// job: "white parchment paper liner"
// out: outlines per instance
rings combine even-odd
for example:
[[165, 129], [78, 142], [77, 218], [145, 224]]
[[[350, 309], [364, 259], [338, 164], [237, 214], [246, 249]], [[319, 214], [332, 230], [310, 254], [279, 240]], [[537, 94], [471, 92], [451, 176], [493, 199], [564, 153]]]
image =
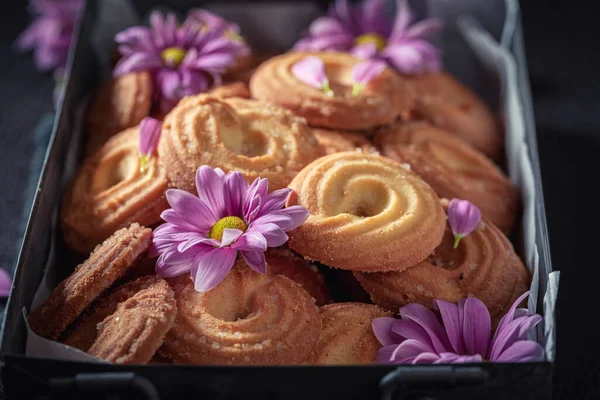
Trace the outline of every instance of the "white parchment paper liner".
[[[531, 312], [537, 312], [540, 283], [539, 256], [535, 241], [536, 229], [535, 201], [536, 197], [533, 172], [525, 137], [524, 117], [518, 90], [517, 71], [515, 60], [510, 52], [504, 48], [474, 20], [468, 17], [458, 18], [459, 30], [477, 56], [489, 69], [496, 71], [501, 80], [501, 102], [506, 134], [505, 142], [508, 172], [512, 181], [520, 190], [524, 207], [522, 231], [523, 235], [524, 261], [532, 275], [531, 294], [527, 306]], [[290, 29], [289, 24], [294, 23], [305, 27], [318, 14], [314, 5], [288, 4], [257, 4], [250, 7], [212, 7], [215, 11], [226, 18], [244, 22], [241, 30], [274, 42], [269, 46], [278, 47], [293, 42], [299, 30]], [[111, 40], [118, 31], [139, 22], [129, 6], [123, 7], [123, 0], [105, 0], [93, 38], [94, 47], [100, 59], [103, 75], [109, 75], [109, 64], [108, 58]], [[79, 350], [41, 337], [32, 332], [27, 324], [26, 356], [31, 356], [75, 361], [104, 362]], [[544, 296], [544, 320], [533, 338], [545, 345], [547, 360], [553, 360], [555, 352], [555, 325], [554, 312], [559, 280], [559, 272], [553, 272], [548, 279], [546, 292]], [[53, 276], [56, 255], [52, 244], [43, 279], [34, 298], [32, 309], [37, 308], [49, 295], [52, 289], [59, 283], [57, 277]], [[84, 106], [81, 107], [75, 126], [81, 129]], [[69, 177], [75, 166], [71, 165], [66, 171]], [[121, 9], [123, 13], [108, 12], [112, 9]], [[271, 15], [269, 19], [264, 19], [265, 15]], [[27, 312], [23, 309], [24, 318]]]

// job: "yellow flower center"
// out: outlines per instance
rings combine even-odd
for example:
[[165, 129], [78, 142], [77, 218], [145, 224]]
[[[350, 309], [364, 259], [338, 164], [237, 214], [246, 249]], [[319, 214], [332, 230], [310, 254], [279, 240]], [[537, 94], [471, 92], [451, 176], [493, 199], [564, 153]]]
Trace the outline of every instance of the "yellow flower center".
[[186, 50], [178, 47], [170, 47], [162, 51], [161, 57], [166, 65], [170, 67], [175, 68], [179, 66], [186, 54]]
[[208, 238], [215, 239], [221, 241], [223, 236], [224, 229], [237, 229], [243, 232], [247, 229], [247, 225], [245, 223], [241, 218], [234, 216], [229, 216], [223, 218], [216, 222], [214, 226], [210, 230], [208, 234]]
[[354, 41], [355, 45], [362, 45], [372, 43], [376, 44], [377, 51], [380, 51], [384, 49], [386, 45], [386, 41], [385, 38], [378, 34], [374, 33], [367, 33], [357, 37]]

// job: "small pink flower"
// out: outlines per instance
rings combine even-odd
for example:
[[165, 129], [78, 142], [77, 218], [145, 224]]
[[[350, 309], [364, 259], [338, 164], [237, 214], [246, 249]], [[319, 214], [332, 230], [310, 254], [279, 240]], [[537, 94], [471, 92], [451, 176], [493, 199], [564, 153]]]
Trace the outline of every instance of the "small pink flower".
[[179, 24], [175, 15], [171, 13], [164, 14], [155, 10], [150, 16], [150, 27], [140, 26], [131, 27], [117, 34], [114, 38], [119, 45], [118, 50], [123, 56], [116, 65], [113, 74], [117, 76], [137, 71], [151, 71], [154, 83], [153, 90], [155, 102], [163, 112], [168, 112], [181, 98], [206, 91], [212, 85], [220, 85], [222, 75], [228, 67], [233, 65], [238, 57], [248, 53], [249, 49], [243, 41], [228, 37], [225, 33], [224, 20], [217, 21], [212, 14], [202, 13], [198, 10], [193, 10], [183, 23]]
[[328, 79], [326, 75], [323, 61], [319, 58], [314, 56], [309, 56], [297, 62], [292, 66], [291, 70], [295, 77], [304, 83], [310, 86], [321, 89], [329, 96], [334, 95], [330, 88]]
[[75, 26], [77, 14], [84, 4], [84, 0], [30, 0], [29, 9], [35, 16], [35, 20], [17, 40], [16, 47], [22, 51], [33, 50], [36, 67], [41, 71], [47, 71], [59, 68], [65, 68], [73, 31]]
[[148, 160], [157, 148], [161, 134], [162, 125], [160, 121], [151, 117], [146, 117], [140, 122], [139, 135], [139, 143], [140, 165], [140, 170], [143, 174], [146, 169]]
[[352, 77], [354, 82], [352, 94], [356, 96], [362, 88], [372, 80], [382, 73], [386, 67], [386, 63], [382, 61], [373, 60], [369, 60], [355, 65], [352, 69]]
[[284, 207], [292, 189], [280, 189], [268, 194], [268, 180], [258, 178], [249, 186], [240, 172], [235, 171], [225, 175], [221, 169], [202, 166], [197, 170], [196, 181], [198, 197], [181, 190], [171, 189], [166, 192], [167, 199], [172, 208], [163, 212], [160, 217], [167, 222], [154, 230], [152, 255], [159, 256], [156, 266], [157, 273], [163, 277], [173, 277], [190, 272], [197, 291], [202, 292], [209, 291], [220, 283], [230, 271], [234, 264], [239, 252], [249, 267], [260, 273], [266, 273], [265, 252], [267, 248], [280, 246], [289, 240], [286, 232], [299, 227], [309, 216], [308, 210], [300, 206]]
[[435, 313], [421, 304], [412, 303], [400, 308], [400, 319], [386, 317], [375, 319], [372, 323], [373, 332], [383, 346], [378, 352], [376, 359], [377, 363], [418, 364], [479, 363], [485, 360], [493, 362], [535, 362], [544, 360], [544, 350], [540, 344], [528, 339], [528, 335], [542, 319], [540, 315], [530, 314], [528, 310], [516, 308], [530, 293], [526, 292], [515, 301], [509, 311], [500, 321], [493, 336], [490, 314], [485, 304], [476, 298], [462, 299], [456, 304], [440, 300], [434, 300], [435, 307], [439, 312]]
[[481, 219], [481, 213], [478, 207], [467, 200], [453, 199], [449, 202], [448, 211], [448, 222], [455, 237], [454, 248], [457, 248], [461, 239], [470, 234], [478, 225]]
[[440, 51], [429, 41], [430, 37], [442, 28], [442, 21], [434, 18], [417, 21], [416, 16], [409, 6], [407, 0], [396, 0], [396, 16], [390, 20], [384, 0], [364, 0], [360, 3], [347, 0], [336, 0], [331, 6], [327, 16], [322, 16], [313, 21], [308, 29], [308, 36], [297, 42], [294, 48], [301, 51], [346, 51], [358, 58], [382, 60], [401, 73], [412, 74], [428, 71], [440, 70], [441, 64]]
[[8, 297], [10, 293], [12, 286], [12, 279], [8, 272], [4, 269], [0, 269], [0, 297]]

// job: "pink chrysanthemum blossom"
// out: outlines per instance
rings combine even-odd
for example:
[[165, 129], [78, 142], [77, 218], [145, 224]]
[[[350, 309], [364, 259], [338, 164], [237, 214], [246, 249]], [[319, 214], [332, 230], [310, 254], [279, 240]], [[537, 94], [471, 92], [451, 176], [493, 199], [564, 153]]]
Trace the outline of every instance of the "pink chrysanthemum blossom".
[[268, 179], [257, 178], [250, 186], [239, 172], [231, 172], [226, 175], [221, 169], [203, 166], [198, 169], [196, 177], [197, 196], [181, 190], [172, 189], [167, 191], [167, 199], [172, 208], [163, 212], [161, 216], [166, 223], [158, 227], [154, 232], [152, 253], [159, 256], [156, 266], [157, 273], [164, 277], [172, 277], [191, 272], [197, 291], [204, 292], [216, 287], [226, 276], [233, 266], [239, 252], [249, 266], [258, 272], [266, 273], [266, 266], [264, 253], [268, 247], [276, 247], [285, 243], [289, 237], [285, 232], [295, 229], [307, 219], [309, 214], [306, 208], [299, 206], [283, 208], [292, 189], [280, 189], [268, 194]]
[[377, 353], [377, 363], [419, 364], [474, 363], [485, 361], [498, 362], [535, 362], [544, 360], [544, 350], [540, 344], [528, 339], [528, 335], [542, 319], [540, 315], [530, 314], [528, 310], [516, 308], [530, 294], [527, 292], [516, 300], [506, 315], [501, 319], [493, 336], [491, 334], [491, 319], [487, 307], [477, 298], [462, 299], [457, 304], [435, 299], [435, 305], [439, 312], [439, 316], [424, 306], [415, 303], [400, 307], [400, 319], [388, 318], [378, 318], [373, 321], [373, 331], [383, 347]]
[[196, 10], [179, 26], [174, 14], [169, 13], [165, 15], [157, 11], [152, 13], [150, 19], [150, 27], [140, 26], [132, 27], [117, 34], [115, 39], [119, 45], [118, 50], [123, 56], [114, 69], [115, 76], [137, 71], [150, 71], [153, 76], [155, 101], [163, 112], [169, 111], [181, 98], [206, 91], [212, 85], [220, 85], [222, 75], [227, 68], [233, 65], [238, 57], [247, 53], [248, 49], [244, 42], [224, 33], [235, 28], [225, 28], [222, 23], [216, 24], [214, 18], [207, 22], [200, 21], [197, 13], [201, 10]]
[[351, 6], [347, 0], [337, 0], [330, 10], [328, 16], [318, 18], [310, 25], [307, 37], [302, 39], [295, 45], [295, 49], [302, 51], [325, 51], [329, 50], [350, 52], [358, 58], [382, 60], [400, 72], [409, 74], [440, 69], [441, 65], [439, 50], [429, 42], [428, 38], [442, 27], [442, 22], [438, 19], [431, 18], [416, 22], [406, 0], [398, 0], [395, 19], [392, 23], [387, 17], [384, 7], [384, 0], [364, 0], [361, 6]]
[[30, 12], [36, 16], [34, 21], [20, 36], [17, 40], [17, 48], [24, 51], [33, 50], [36, 67], [41, 71], [49, 71], [58, 68], [63, 69], [66, 65], [72, 35], [75, 25], [77, 15], [83, 4], [83, 0], [32, 0], [29, 5]]

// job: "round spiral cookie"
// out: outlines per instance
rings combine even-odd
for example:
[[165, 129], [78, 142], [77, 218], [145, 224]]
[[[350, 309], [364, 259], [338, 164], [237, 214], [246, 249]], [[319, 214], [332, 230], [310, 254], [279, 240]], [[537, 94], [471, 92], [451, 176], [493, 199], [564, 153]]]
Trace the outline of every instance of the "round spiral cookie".
[[155, 275], [151, 276], [144, 276], [132, 281], [126, 283], [120, 286], [109, 294], [101, 298], [93, 305], [71, 325], [61, 339], [64, 344], [74, 347], [87, 352], [97, 339], [98, 335], [98, 324], [113, 314], [117, 309], [118, 305], [132, 297], [140, 291], [148, 288], [163, 279]]
[[116, 364], [145, 364], [149, 362], [163, 342], [165, 336], [173, 324], [177, 311], [173, 292], [166, 281], [156, 276], [154, 282], [148, 284], [131, 297], [118, 304], [115, 311], [98, 324], [98, 337], [88, 351], [89, 354]]
[[200, 293], [195, 291], [193, 283], [187, 274], [171, 281], [177, 303], [178, 313], [173, 327], [166, 337], [163, 349], [175, 363], [196, 364], [297, 364], [304, 361], [318, 340], [321, 329], [319, 313], [312, 297], [297, 283], [281, 275], [266, 276], [253, 271], [239, 260], [226, 278], [215, 288], [208, 292]]
[[316, 345], [308, 360], [308, 364], [344, 365], [367, 364], [374, 364], [377, 352], [382, 347], [372, 331], [372, 321], [377, 318], [393, 316], [391, 312], [385, 312], [375, 305], [359, 303], [337, 303], [329, 305], [320, 308], [322, 324], [322, 332]]
[[498, 160], [503, 146], [503, 135], [497, 120], [487, 106], [478, 96], [447, 73], [442, 72], [410, 76], [410, 81], [416, 94], [416, 114], [433, 124], [457, 135], [494, 160]]
[[144, 71], [127, 74], [113, 78], [100, 88], [90, 108], [87, 120], [88, 138], [86, 149], [86, 155], [94, 153], [99, 148], [112, 136], [128, 128], [138, 125], [143, 118], [150, 115], [152, 100], [152, 81], [150, 73]]
[[321, 129], [313, 129], [313, 133], [319, 143], [325, 150], [326, 154], [330, 154], [347, 151], [363, 151], [369, 153], [378, 153], [376, 148], [372, 145], [370, 141], [362, 135], [350, 132], [344, 132]]
[[479, 226], [469, 235], [462, 239], [457, 249], [453, 248], [454, 237], [448, 227], [442, 242], [427, 260], [401, 272], [373, 273], [354, 272], [355, 276], [371, 296], [373, 301], [385, 309], [396, 311], [402, 305], [415, 302], [431, 308], [435, 298], [456, 303], [460, 299], [473, 296], [478, 298], [485, 303], [493, 317], [500, 316], [507, 311], [515, 300], [529, 288], [530, 278], [528, 272], [505, 235], [488, 220], [483, 219]]
[[233, 170], [240, 171], [249, 182], [258, 177], [269, 178], [269, 190], [284, 188], [298, 172], [307, 164], [322, 155], [322, 150], [304, 120], [295, 116], [290, 112], [259, 101], [237, 98], [226, 99], [205, 95], [198, 95], [183, 99], [170, 113], [165, 120], [158, 151], [162, 161], [166, 167], [172, 186], [191, 192], [195, 191], [195, 174], [198, 167], [204, 165], [221, 168], [226, 172]]
[[81, 252], [88, 252], [118, 229], [135, 222], [148, 226], [160, 221], [160, 213], [168, 207], [165, 195], [168, 185], [166, 173], [156, 154], [149, 158], [145, 172], [141, 173], [138, 146], [140, 130], [136, 127], [128, 129], [113, 137], [91, 157], [85, 160], [64, 196], [62, 210], [62, 222], [66, 243], [72, 248]]
[[28, 319], [31, 329], [39, 335], [55, 341], [76, 318], [106, 290], [124, 274], [148, 248], [152, 239], [152, 230], [135, 223], [130, 226], [117, 231], [94, 250], [86, 261], [77, 267], [74, 272], [57, 286], [46, 301], [32, 313]]
[[362, 271], [378, 271], [401, 270], [412, 266], [425, 259], [439, 244], [442, 239], [446, 218], [439, 199], [431, 187], [415, 174], [389, 158], [357, 152], [344, 152], [326, 156], [315, 161], [305, 168], [288, 186], [294, 190], [288, 201], [288, 206], [301, 205], [309, 209], [310, 215], [306, 222], [294, 231], [289, 232], [289, 247], [307, 258], [337, 268]]
[[[362, 61], [347, 54], [334, 52], [314, 53], [291, 52], [269, 59], [260, 66], [251, 78], [250, 91], [255, 98], [283, 106], [306, 118], [310, 126], [334, 129], [361, 130], [391, 123], [399, 116], [407, 116], [412, 108], [414, 96], [406, 79], [397, 75], [387, 69], [368, 84], [355, 97], [352, 93], [352, 67]], [[323, 90], [307, 85], [295, 77], [291, 70], [293, 65], [308, 56], [316, 56], [324, 62], [327, 77], [334, 96], [328, 96]]]
[[268, 268], [268, 274], [273, 275], [280, 274], [300, 284], [315, 300], [317, 305], [322, 306], [332, 302], [330, 293], [323, 276], [316, 265], [304, 259], [288, 249], [284, 248], [269, 248], [265, 255]]
[[434, 188], [440, 197], [467, 199], [479, 207], [484, 215], [505, 233], [510, 233], [517, 213], [518, 193], [507, 177], [484, 155], [480, 153], [458, 137], [448, 133], [423, 121], [404, 123], [396, 123], [380, 131], [376, 137], [383, 154], [401, 163], [407, 163], [428, 183]]

